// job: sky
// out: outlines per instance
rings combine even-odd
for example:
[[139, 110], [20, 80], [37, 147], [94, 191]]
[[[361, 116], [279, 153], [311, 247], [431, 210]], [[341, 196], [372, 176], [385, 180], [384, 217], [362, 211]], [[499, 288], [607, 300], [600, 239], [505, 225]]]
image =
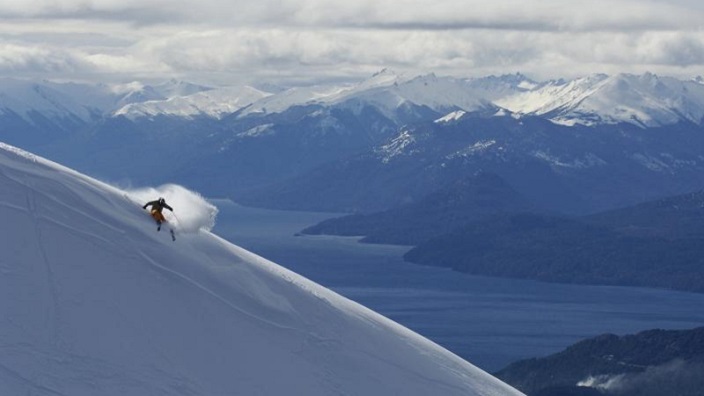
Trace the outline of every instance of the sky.
[[520, 72], [537, 79], [577, 77], [593, 73], [652, 73], [681, 77], [704, 75], [704, 4], [699, 0], [374, 0], [337, 1], [325, 0], [200, 0], [196, 1], [136, 0], [3, 0], [0, 4], [0, 76], [107, 82], [146, 81], [174, 78], [212, 85], [233, 85], [256, 82], [293, 85], [362, 79], [384, 68], [403, 73], [430, 73], [467, 77]]

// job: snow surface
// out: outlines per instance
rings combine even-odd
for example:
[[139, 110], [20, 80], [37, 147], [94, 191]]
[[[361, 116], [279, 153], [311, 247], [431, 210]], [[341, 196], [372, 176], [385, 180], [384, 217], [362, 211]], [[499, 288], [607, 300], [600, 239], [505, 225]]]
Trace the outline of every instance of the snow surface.
[[413, 154], [413, 150], [409, 150], [406, 148], [415, 146], [416, 139], [411, 132], [404, 130], [396, 138], [392, 139], [389, 143], [378, 148], [376, 153], [380, 156], [382, 163], [388, 163], [396, 157], [403, 155], [408, 155]]
[[449, 123], [460, 120], [463, 117], [467, 114], [466, 112], [462, 110], [458, 110], [450, 113], [434, 121], [436, 123], [442, 124], [443, 123]]
[[[0, 243], [0, 395], [344, 395], [520, 395], [515, 390], [421, 336], [294, 273], [238, 247], [208, 232], [217, 210], [199, 195], [175, 185], [125, 192], [18, 149], [0, 143], [0, 213], [3, 234]], [[154, 223], [140, 205], [162, 194], [174, 207], [176, 216], [169, 219], [179, 238], [173, 243], [166, 232], [156, 232]]]

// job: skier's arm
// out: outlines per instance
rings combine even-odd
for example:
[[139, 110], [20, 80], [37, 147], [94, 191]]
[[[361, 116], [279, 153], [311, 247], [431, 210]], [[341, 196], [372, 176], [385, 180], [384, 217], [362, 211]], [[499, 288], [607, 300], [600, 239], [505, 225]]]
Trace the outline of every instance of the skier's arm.
[[169, 204], [164, 204], [164, 206], [163, 204], [164, 208], [168, 209], [173, 212], [173, 208], [168, 205]]
[[143, 209], [145, 209], [149, 206], [151, 206], [155, 205], [157, 201], [149, 201], [151, 202], [147, 202], [143, 207]]

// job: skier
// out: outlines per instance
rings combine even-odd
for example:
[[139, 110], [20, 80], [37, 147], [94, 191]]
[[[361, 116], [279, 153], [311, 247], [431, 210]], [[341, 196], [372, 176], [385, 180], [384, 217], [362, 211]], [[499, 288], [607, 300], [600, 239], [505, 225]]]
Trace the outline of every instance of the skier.
[[166, 204], [165, 199], [160, 197], [158, 200], [147, 202], [143, 207], [143, 209], [147, 209], [148, 205], [152, 207], [150, 212], [152, 217], [154, 218], [158, 226], [157, 231], [160, 231], [162, 223], [167, 221], [162, 213], [163, 209], [165, 208], [173, 212], [173, 208]]

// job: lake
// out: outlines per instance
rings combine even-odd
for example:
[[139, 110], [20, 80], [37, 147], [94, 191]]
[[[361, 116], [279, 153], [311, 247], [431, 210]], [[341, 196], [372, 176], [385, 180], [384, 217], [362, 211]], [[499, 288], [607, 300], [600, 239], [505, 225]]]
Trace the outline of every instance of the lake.
[[670, 329], [688, 329], [704, 325], [704, 294], [699, 294], [642, 288], [553, 284], [530, 281], [472, 276], [440, 268], [421, 266], [404, 262], [402, 256], [410, 247], [360, 244], [356, 238], [324, 236], [295, 236], [301, 229], [336, 215], [327, 213], [292, 212], [248, 208], [217, 199], [216, 204], [220, 210], [214, 232], [232, 242], [296, 272], [378, 312], [434, 341], [474, 364], [490, 372], [497, 371], [513, 361], [555, 353], [582, 339], [605, 333], [628, 334], [655, 328]]

